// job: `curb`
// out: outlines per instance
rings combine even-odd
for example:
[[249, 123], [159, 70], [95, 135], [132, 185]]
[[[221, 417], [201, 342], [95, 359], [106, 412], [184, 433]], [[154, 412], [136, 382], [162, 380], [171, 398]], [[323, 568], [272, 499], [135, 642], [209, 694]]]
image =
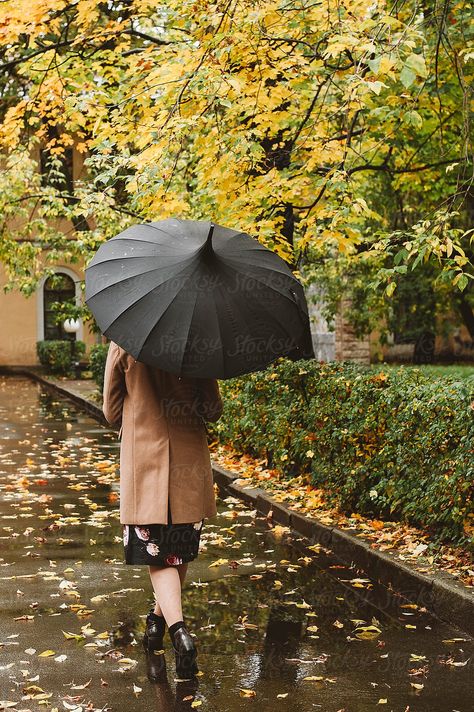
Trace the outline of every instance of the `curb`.
[[343, 563], [362, 570], [371, 578], [401, 594], [406, 598], [429, 611], [443, 621], [455, 626], [470, 635], [474, 635], [474, 590], [470, 591], [445, 572], [430, 574], [421, 573], [395, 555], [373, 548], [369, 542], [352, 533], [333, 526], [327, 526], [314, 517], [304, 515], [277, 501], [260, 488], [243, 487], [234, 482], [240, 476], [213, 463], [214, 481], [228, 493], [246, 502], [264, 516], [272, 512], [271, 519], [277, 523], [288, 527], [310, 540], [311, 544], [318, 543], [327, 548]]
[[[232, 472], [212, 462], [213, 480], [228, 493], [240, 499], [264, 516], [270, 514], [273, 521], [288, 527], [309, 540], [311, 544], [318, 543], [329, 550], [343, 563], [362, 570], [371, 578], [403, 595], [407, 599], [425, 608], [443, 621], [457, 627], [470, 635], [474, 635], [474, 590], [469, 590], [445, 572], [430, 574], [421, 573], [401, 559], [391, 553], [373, 548], [369, 542], [348, 531], [324, 524], [316, 518], [301, 514], [282, 503], [275, 500], [261, 488], [243, 487], [235, 482], [239, 477], [238, 473]], [[0, 373], [23, 375], [29, 377], [72, 401], [107, 427], [113, 429], [104, 416], [101, 408], [93, 402], [27, 367], [2, 367]]]

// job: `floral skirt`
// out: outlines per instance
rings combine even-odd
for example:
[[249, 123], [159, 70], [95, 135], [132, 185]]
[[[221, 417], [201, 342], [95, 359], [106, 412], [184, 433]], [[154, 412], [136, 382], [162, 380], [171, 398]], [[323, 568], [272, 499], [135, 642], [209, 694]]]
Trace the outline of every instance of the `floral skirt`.
[[125, 564], [140, 565], [172, 566], [188, 562], [196, 558], [199, 550], [200, 537], [204, 519], [195, 523], [185, 523], [173, 524], [171, 520], [171, 512], [168, 504], [168, 518], [169, 524], [122, 524]]

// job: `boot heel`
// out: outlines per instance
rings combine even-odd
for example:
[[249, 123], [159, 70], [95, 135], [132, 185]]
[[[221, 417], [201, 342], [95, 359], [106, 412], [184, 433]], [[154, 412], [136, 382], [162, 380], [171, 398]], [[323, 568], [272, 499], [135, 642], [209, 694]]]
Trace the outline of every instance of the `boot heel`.
[[190, 633], [183, 624], [178, 629], [174, 631], [171, 637], [175, 654], [176, 674], [179, 679], [190, 679], [199, 672], [196, 661], [198, 651]]
[[177, 676], [181, 679], [189, 679], [199, 672], [196, 660], [197, 660], [197, 650], [192, 650], [185, 653], [179, 653], [175, 651], [175, 663]]

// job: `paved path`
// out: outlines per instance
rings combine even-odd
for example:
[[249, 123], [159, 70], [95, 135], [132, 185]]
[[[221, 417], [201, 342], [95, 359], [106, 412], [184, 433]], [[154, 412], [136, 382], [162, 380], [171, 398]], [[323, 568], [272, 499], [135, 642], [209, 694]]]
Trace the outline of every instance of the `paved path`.
[[241, 709], [279, 710], [367, 712], [370, 708], [406, 712], [470, 712], [474, 705], [471, 686], [473, 641], [369, 580], [363, 579], [319, 548], [305, 549], [304, 541], [282, 526], [270, 527], [266, 520], [234, 498], [219, 499], [219, 515], [205, 523], [200, 556], [190, 566], [184, 597], [185, 617], [198, 639], [201, 674], [193, 683], [176, 682], [170, 647], [166, 651], [168, 682], [152, 683], [150, 665], [140, 646], [145, 614], [153, 597], [145, 568], [124, 566], [117, 503], [118, 444], [116, 434], [65, 400], [23, 377], [2, 377], [0, 383], [0, 699], [22, 710], [59, 709], [124, 711], [193, 709], [233, 712]]

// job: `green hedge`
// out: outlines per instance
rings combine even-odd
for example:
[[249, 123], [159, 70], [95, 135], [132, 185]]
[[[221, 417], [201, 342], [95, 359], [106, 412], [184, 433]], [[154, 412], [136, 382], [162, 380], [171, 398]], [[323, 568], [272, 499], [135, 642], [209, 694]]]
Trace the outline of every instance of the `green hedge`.
[[289, 476], [310, 472], [314, 485], [324, 487], [330, 501], [349, 513], [356, 511], [369, 516], [398, 519], [429, 528], [441, 540], [465, 543], [474, 525], [473, 487], [474, 477], [474, 379], [433, 379], [420, 368], [376, 370], [351, 363], [305, 361], [291, 362], [285, 359], [267, 370], [220, 383], [225, 403], [223, 416], [212, 428], [221, 442], [230, 443], [239, 451], [267, 458], [270, 466], [277, 467]]
[[100, 391], [103, 391], [104, 376], [106, 359], [109, 347], [109, 343], [105, 344], [96, 344], [91, 347], [90, 352], [89, 364], [92, 375]]
[[[71, 347], [71, 342], [68, 340], [43, 340], [36, 343], [37, 354], [40, 362], [46, 369], [50, 373], [65, 375], [69, 374], [72, 368]], [[85, 354], [86, 348], [85, 341], [76, 340], [74, 349], [75, 359], [79, 359]]]

